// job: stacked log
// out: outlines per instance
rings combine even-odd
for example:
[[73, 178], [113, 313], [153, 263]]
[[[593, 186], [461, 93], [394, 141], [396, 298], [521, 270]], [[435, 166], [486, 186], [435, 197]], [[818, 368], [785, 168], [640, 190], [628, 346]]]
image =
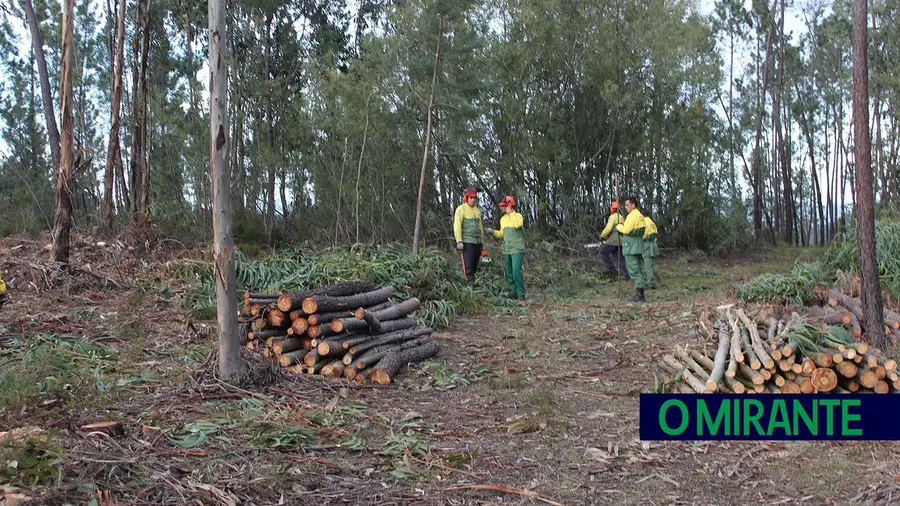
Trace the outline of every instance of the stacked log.
[[328, 378], [341, 378], [361, 383], [367, 380], [382, 384], [389, 384], [405, 365], [431, 358], [440, 351], [440, 346], [431, 338], [432, 330], [409, 317], [420, 307], [420, 300], [413, 298], [399, 302], [393, 299], [397, 295], [393, 286], [379, 286], [363, 282], [352, 282], [325, 286], [314, 290], [287, 294], [265, 294], [244, 292], [244, 328], [247, 349], [257, 349], [265, 356], [278, 363], [286, 373], [317, 375]]
[[668, 377], [675, 379], [674, 391], [689, 393], [735, 393], [739, 394], [794, 393], [900, 393], [900, 374], [896, 362], [864, 342], [857, 341], [865, 335], [858, 332], [858, 318], [851, 317], [855, 309], [839, 310], [853, 305], [852, 301], [832, 296], [838, 303], [829, 305], [834, 311], [822, 308], [810, 310], [811, 318], [805, 320], [795, 311], [788, 320], [778, 319], [764, 311], [752, 313], [731, 304], [718, 307], [715, 322], [709, 312], [701, 314], [699, 328], [706, 341], [704, 348], [691, 350], [679, 345], [661, 359], [661, 367]]

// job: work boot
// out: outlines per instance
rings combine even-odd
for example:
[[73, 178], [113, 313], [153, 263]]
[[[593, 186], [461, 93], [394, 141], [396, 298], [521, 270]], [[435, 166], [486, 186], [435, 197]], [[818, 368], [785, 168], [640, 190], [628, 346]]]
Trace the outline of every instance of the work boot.
[[644, 291], [644, 288], [638, 288], [637, 291], [637, 295], [630, 298], [632, 299], [629, 299], [633, 302], [646, 302]]

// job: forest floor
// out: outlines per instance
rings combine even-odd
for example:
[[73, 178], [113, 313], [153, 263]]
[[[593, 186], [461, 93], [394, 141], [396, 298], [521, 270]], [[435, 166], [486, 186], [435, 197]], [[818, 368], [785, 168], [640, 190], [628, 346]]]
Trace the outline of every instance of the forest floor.
[[[220, 504], [720, 504], [848, 504], [859, 493], [900, 480], [900, 445], [882, 442], [643, 442], [639, 440], [639, 392], [652, 389], [657, 360], [677, 342], [695, 341], [699, 311], [726, 301], [735, 283], [758, 274], [788, 270], [800, 251], [779, 249], [757, 258], [723, 261], [672, 254], [659, 262], [660, 289], [648, 292], [648, 304], [625, 303], [633, 288], [612, 281], [571, 298], [555, 299], [532, 292], [521, 307], [478, 318], [458, 319], [440, 336], [445, 350], [433, 362], [411, 366], [392, 386], [354, 387], [299, 378], [257, 376], [260, 386], [232, 387], [215, 379], [215, 322], [194, 321], [174, 304], [181, 286], [165, 276], [165, 260], [143, 261], [120, 242], [97, 246], [90, 241], [76, 241], [76, 273], [60, 280], [42, 262], [41, 242], [0, 239], [0, 267], [15, 289], [0, 315], [0, 432], [33, 425], [40, 434], [26, 447], [19, 441], [0, 449], [0, 483], [7, 483], [7, 504], [17, 504], [11, 497], [30, 498], [26, 504]], [[185, 251], [175, 244], [159, 244], [152, 258], [201, 257], [203, 251]], [[79, 428], [86, 423], [120, 421], [125, 433], [113, 437]], [[471, 489], [487, 483], [516, 488], [518, 493]]]

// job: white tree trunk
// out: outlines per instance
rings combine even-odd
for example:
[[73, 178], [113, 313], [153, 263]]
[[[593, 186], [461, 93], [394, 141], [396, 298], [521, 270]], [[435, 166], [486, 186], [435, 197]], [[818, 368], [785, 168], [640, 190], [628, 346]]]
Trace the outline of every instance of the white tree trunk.
[[209, 58], [210, 80], [210, 136], [211, 144], [210, 161], [212, 188], [214, 241], [214, 274], [216, 281], [217, 311], [219, 338], [219, 371], [221, 379], [231, 382], [238, 381], [246, 375], [247, 368], [241, 355], [240, 337], [237, 330], [237, 295], [234, 262], [234, 243], [232, 227], [231, 176], [228, 157], [227, 90], [226, 30], [224, 0], [209, 0]]

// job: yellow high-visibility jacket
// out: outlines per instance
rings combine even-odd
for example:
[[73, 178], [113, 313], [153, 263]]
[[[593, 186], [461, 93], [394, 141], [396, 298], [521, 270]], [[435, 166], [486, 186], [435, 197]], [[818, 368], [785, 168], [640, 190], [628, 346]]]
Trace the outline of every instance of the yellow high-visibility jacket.
[[479, 244], [483, 244], [483, 229], [482, 214], [480, 208], [463, 203], [458, 206], [454, 214], [454, 234], [457, 242]]
[[645, 228], [644, 223], [644, 217], [637, 209], [633, 209], [627, 216], [624, 224], [617, 225], [616, 229], [623, 237], [623, 254], [628, 255], [643, 255], [643, 236]]
[[618, 212], [609, 214], [607, 225], [601, 232], [601, 238], [607, 242], [607, 244], [615, 246], [621, 244], [621, 241], [618, 233], [615, 228], [616, 226], [624, 223], [625, 219]]

